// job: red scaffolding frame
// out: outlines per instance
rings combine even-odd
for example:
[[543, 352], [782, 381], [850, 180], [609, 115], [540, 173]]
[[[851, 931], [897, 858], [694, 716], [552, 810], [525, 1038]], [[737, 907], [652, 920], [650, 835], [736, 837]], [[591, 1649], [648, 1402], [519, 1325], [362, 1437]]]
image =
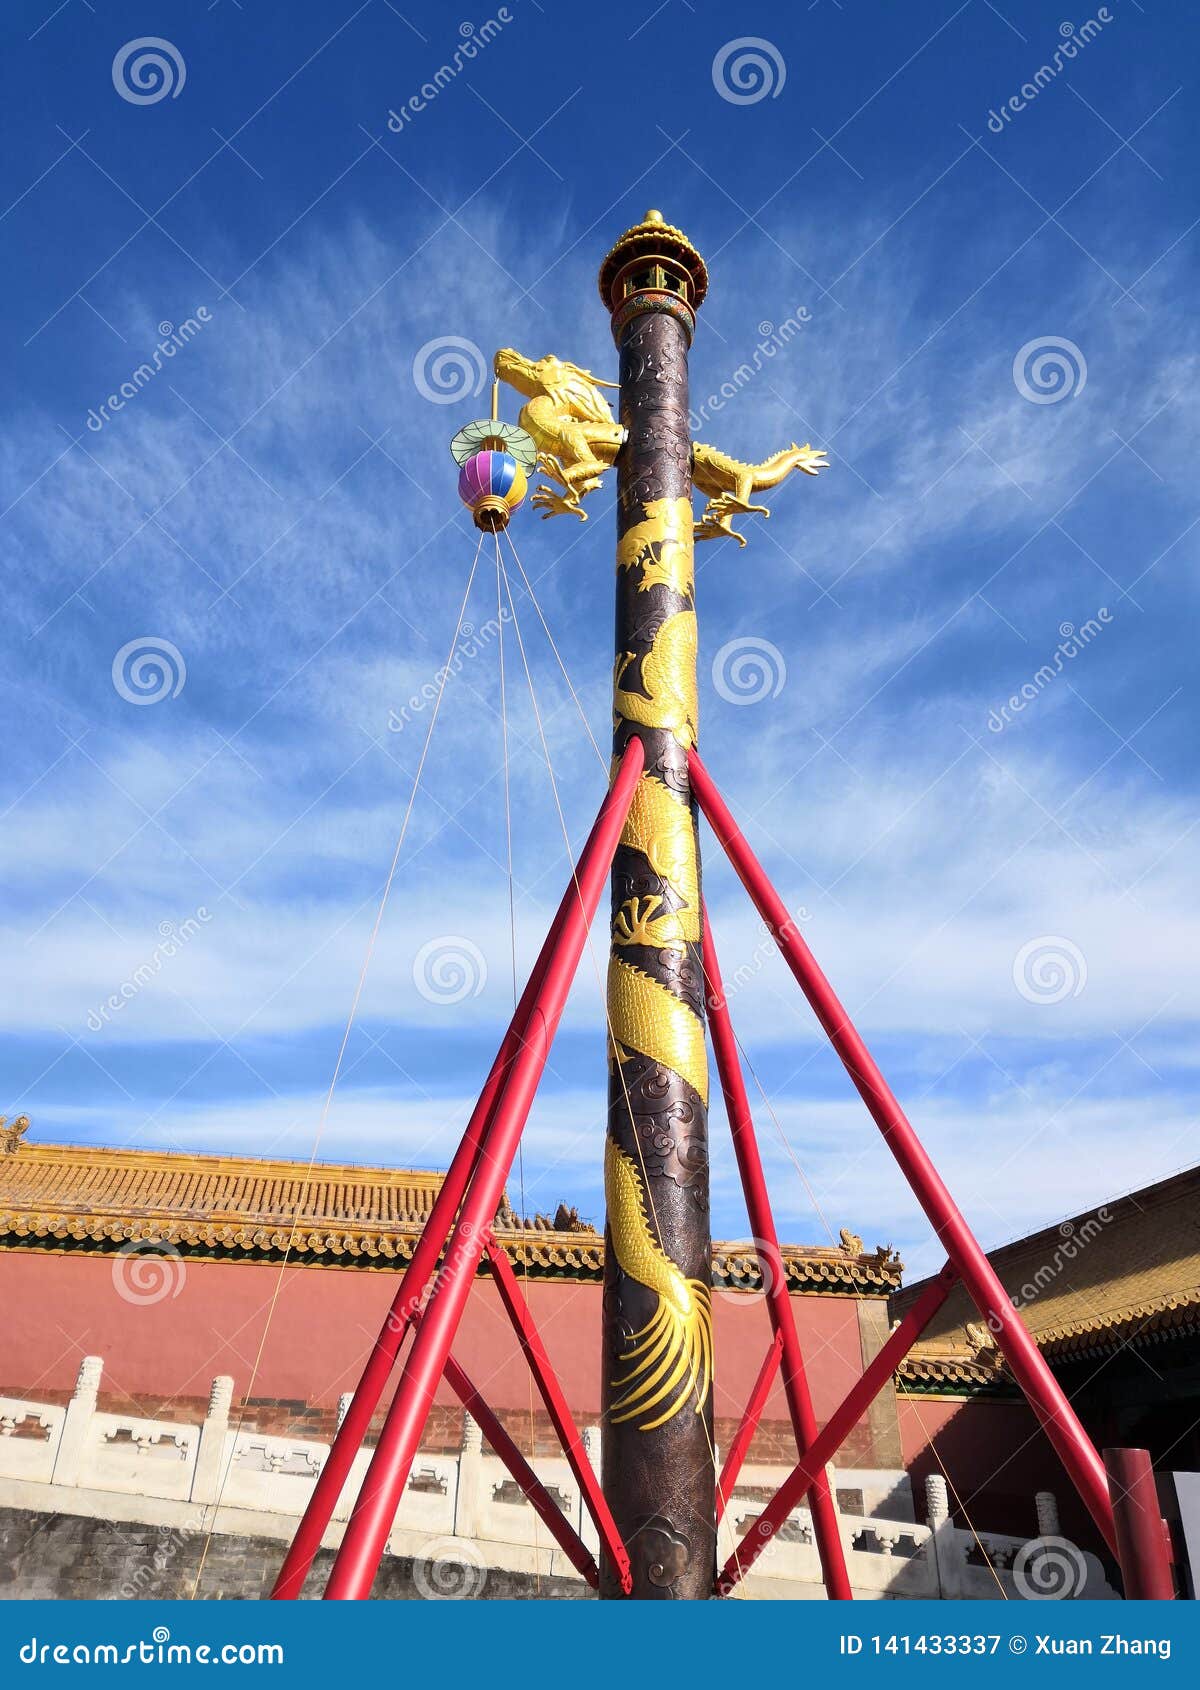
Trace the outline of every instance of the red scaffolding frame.
[[[600, 1540], [624, 1592], [632, 1590], [629, 1559], [512, 1265], [492, 1233], [492, 1225], [643, 767], [643, 745], [634, 737], [620, 763], [343, 1421], [272, 1592], [274, 1600], [298, 1597], [406, 1339], [412, 1342], [324, 1593], [327, 1600], [368, 1597], [439, 1382], [445, 1378], [573, 1564], [594, 1588], [599, 1578], [594, 1557], [450, 1351], [479, 1266], [488, 1267]], [[707, 911], [702, 929], [708, 1024], [760, 1267], [773, 1334], [716, 1487], [717, 1518], [723, 1514], [777, 1374], [781, 1376], [797, 1451], [797, 1464], [717, 1575], [713, 1595], [729, 1596], [796, 1506], [808, 1497], [827, 1595], [844, 1601], [852, 1595], [827, 1465], [956, 1285], [961, 1283], [993, 1330], [1000, 1348], [1106, 1544], [1120, 1556], [1108, 1478], [1102, 1461], [859, 1035], [696, 754], [689, 759], [693, 795], [773, 937], [948, 1254], [946, 1261], [822, 1429], [816, 1423], [759, 1150]], [[1161, 1533], [1141, 1533], [1136, 1551], [1143, 1559], [1161, 1545]], [[1126, 1587], [1140, 1583], [1134, 1569], [1125, 1567]]]

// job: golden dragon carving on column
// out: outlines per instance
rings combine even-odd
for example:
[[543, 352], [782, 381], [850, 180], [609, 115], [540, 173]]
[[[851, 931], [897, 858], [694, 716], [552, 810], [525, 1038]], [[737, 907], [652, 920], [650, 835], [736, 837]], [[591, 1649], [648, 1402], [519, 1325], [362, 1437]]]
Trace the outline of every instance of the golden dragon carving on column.
[[[697, 520], [688, 497], [652, 499], [618, 540], [616, 565], [636, 594], [666, 587], [673, 608], [656, 623], [648, 650], [617, 652], [613, 708], [617, 720], [670, 735], [686, 751], [696, 744], [698, 717], [693, 542], [727, 536], [746, 543], [733, 524], [739, 515], [769, 514], [753, 497], [798, 470], [816, 475], [826, 457], [809, 446], [792, 446], [759, 464], [745, 464], [709, 445], [693, 446], [693, 484], [708, 500]], [[608, 993], [612, 1059], [622, 1072], [637, 1058], [679, 1075], [704, 1106], [709, 1096], [704, 1021], [687, 1000], [637, 964], [640, 947], [675, 955], [684, 969], [701, 936], [700, 888], [694, 824], [687, 798], [648, 770], [639, 781], [620, 842], [642, 854], [662, 890], [626, 898], [614, 919]], [[712, 1376], [711, 1298], [706, 1284], [688, 1276], [664, 1248], [643, 1167], [609, 1135], [606, 1141], [605, 1182], [613, 1251], [623, 1273], [657, 1295], [652, 1317], [629, 1336], [611, 1412], [614, 1425], [629, 1420], [646, 1432], [689, 1407], [700, 1414], [709, 1396]], [[496, 353], [495, 374], [524, 398], [519, 420], [538, 448], [537, 466], [546, 478], [531, 498], [544, 517], [570, 513], [586, 521], [583, 501], [615, 463], [625, 438], [596, 377], [575, 364], [549, 356], [533, 362], [511, 348]]]
[[[576, 365], [549, 355], [533, 362], [509, 347], [495, 353], [495, 374], [526, 399], [518, 419], [538, 447], [537, 467], [549, 480], [536, 488], [530, 503], [546, 516], [571, 513], [586, 521], [583, 498], [601, 485], [603, 475], [614, 463], [625, 435], [601, 389], [614, 386]], [[755, 494], [774, 488], [795, 471], [814, 476], [829, 465], [824, 450], [794, 443], [759, 463], [746, 463], [702, 442], [694, 443], [693, 484], [708, 500], [693, 527], [696, 541], [732, 537], [743, 547], [747, 538], [732, 525], [738, 515], [770, 514], [768, 506], [753, 502]]]

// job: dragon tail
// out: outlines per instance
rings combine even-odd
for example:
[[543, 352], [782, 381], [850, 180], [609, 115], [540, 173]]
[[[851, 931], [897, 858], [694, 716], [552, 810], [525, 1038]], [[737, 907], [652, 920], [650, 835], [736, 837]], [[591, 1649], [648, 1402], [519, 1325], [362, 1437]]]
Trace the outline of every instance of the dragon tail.
[[641, 1430], [649, 1431], [671, 1419], [695, 1396], [694, 1412], [700, 1413], [708, 1397], [712, 1376], [711, 1293], [702, 1280], [686, 1278], [654, 1239], [646, 1211], [642, 1181], [634, 1164], [610, 1138], [606, 1142], [606, 1187], [614, 1250], [622, 1272], [657, 1293], [657, 1306], [649, 1321], [632, 1336], [621, 1362], [624, 1372], [611, 1383], [621, 1391], [609, 1414], [614, 1425], [636, 1419]]

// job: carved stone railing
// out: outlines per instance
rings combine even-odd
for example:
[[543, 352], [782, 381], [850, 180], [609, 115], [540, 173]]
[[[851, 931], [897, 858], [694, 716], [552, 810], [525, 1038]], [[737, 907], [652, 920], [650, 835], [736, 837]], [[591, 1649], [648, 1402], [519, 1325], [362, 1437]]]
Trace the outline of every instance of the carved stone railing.
[[[232, 1379], [214, 1379], [207, 1415], [201, 1424], [159, 1421], [98, 1410], [101, 1358], [87, 1357], [66, 1408], [0, 1396], [0, 1506], [148, 1523], [172, 1533], [209, 1532], [289, 1540], [328, 1453], [328, 1444], [231, 1426]], [[1028, 1540], [960, 1529], [950, 1517], [944, 1480], [931, 1476], [926, 1485], [927, 1524], [880, 1516], [880, 1507], [909, 1512], [904, 1474], [839, 1472], [834, 1477], [843, 1499], [849, 1490], [862, 1513], [837, 1512], [853, 1593], [862, 1598], [996, 1599], [1023, 1595], [1012, 1569]], [[418, 1453], [388, 1541], [389, 1553], [417, 1558], [458, 1554], [485, 1574], [488, 1567], [545, 1576], [578, 1577], [499, 1460], [485, 1452], [478, 1426], [468, 1415], [457, 1455]], [[756, 1563], [745, 1590], [751, 1596], [812, 1597], [821, 1595], [821, 1571], [809, 1511], [798, 1507]], [[719, 1548], [723, 1562], [788, 1471], [782, 1467], [746, 1466], [722, 1521]], [[598, 1539], [566, 1459], [537, 1458], [538, 1474], [595, 1555]], [[337, 1544], [370, 1458], [369, 1449], [357, 1456], [324, 1541]], [[1077, 1596], [1113, 1596], [1094, 1557], [1070, 1551], [1085, 1572]], [[1030, 1504], [1042, 1538], [1060, 1544], [1053, 1496], [1041, 1492]], [[583, 1437], [593, 1466], [599, 1465], [600, 1430], [588, 1426]]]

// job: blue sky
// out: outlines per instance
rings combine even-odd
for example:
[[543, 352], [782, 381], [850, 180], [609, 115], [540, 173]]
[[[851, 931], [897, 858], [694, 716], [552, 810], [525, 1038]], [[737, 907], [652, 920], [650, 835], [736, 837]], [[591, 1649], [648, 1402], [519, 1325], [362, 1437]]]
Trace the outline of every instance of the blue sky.
[[[486, 403], [481, 370], [499, 344], [616, 373], [594, 271], [612, 239], [653, 204], [692, 235], [713, 273], [691, 364], [701, 437], [748, 458], [799, 439], [828, 449], [829, 473], [779, 490], [743, 553], [727, 542], [698, 552], [704, 755], [983, 1239], [996, 1243], [1194, 1161], [1197, 1066], [1196, 614], [1195, 23], [1189, 7], [1123, 1], [1062, 15], [1024, 0], [757, 7], [507, 5], [471, 15], [473, 56], [417, 111], [406, 105], [464, 42], [465, 13], [418, 4], [39, 4], [6, 12], [5, 394], [0, 437], [0, 541], [6, 580], [3, 1111], [30, 1113], [36, 1138], [435, 1166], [449, 1157], [512, 1000], [497, 642], [484, 636], [450, 681], [328, 1120], [321, 1112], [429, 719], [399, 715], [443, 663], [475, 549], [446, 444]], [[900, 1246], [914, 1274], [938, 1265], [925, 1224], [723, 865], [710, 854], [707, 889], [740, 1028], [767, 1098], [758, 1119], [785, 1236], [821, 1242], [841, 1225]], [[569, 1199], [599, 1223], [604, 1070], [598, 973], [586, 960], [523, 1151], [527, 1208]], [[519, 515], [511, 533], [598, 740], [607, 738], [612, 567], [611, 489], [583, 526]], [[506, 632], [518, 969], [526, 968], [565, 880], [565, 844], [511, 627]], [[516, 606], [572, 843], [586, 830], [604, 779], [525, 591]], [[745, 1235], [719, 1109], [714, 1109], [715, 1230]], [[133, 702], [127, 646], [151, 641], [173, 669], [157, 703]], [[113, 61], [147, 36], [169, 43], [167, 83], [124, 83]], [[118, 411], [104, 404], [174, 331], [184, 341]], [[467, 617], [480, 630], [495, 613], [495, 578], [484, 558]], [[435, 965], [447, 945], [473, 969], [462, 1001]]]

